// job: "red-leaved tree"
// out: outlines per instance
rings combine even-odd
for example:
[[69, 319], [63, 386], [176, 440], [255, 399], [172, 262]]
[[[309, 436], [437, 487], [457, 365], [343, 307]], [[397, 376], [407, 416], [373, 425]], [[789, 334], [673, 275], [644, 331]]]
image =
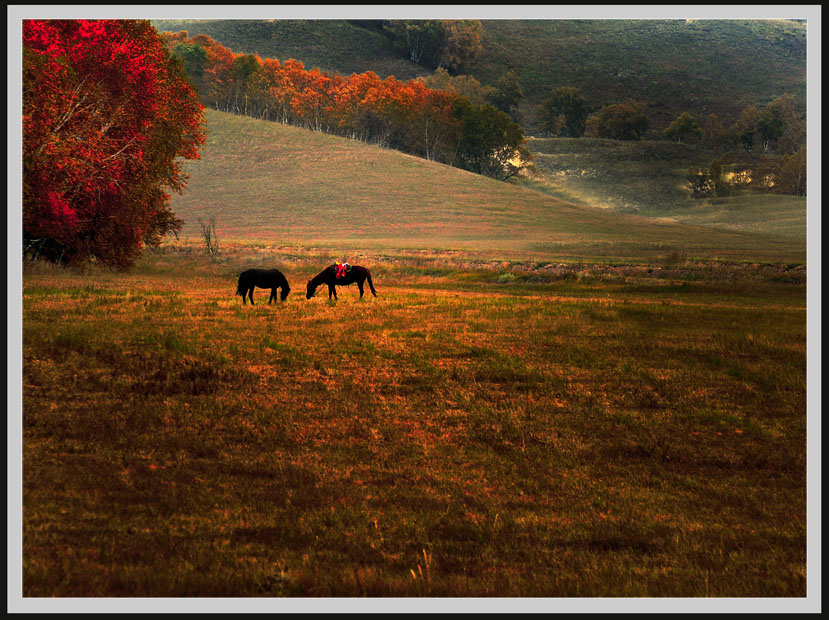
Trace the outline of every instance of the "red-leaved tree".
[[36, 248], [53, 259], [70, 262], [91, 257], [122, 268], [132, 264], [144, 245], [158, 245], [165, 235], [178, 232], [182, 223], [169, 208], [169, 191], [182, 191], [186, 181], [180, 158], [198, 159], [197, 149], [204, 141], [202, 107], [187, 80], [179, 61], [171, 56], [149, 21], [121, 20], [25, 20], [23, 26], [23, 228], [25, 249]]

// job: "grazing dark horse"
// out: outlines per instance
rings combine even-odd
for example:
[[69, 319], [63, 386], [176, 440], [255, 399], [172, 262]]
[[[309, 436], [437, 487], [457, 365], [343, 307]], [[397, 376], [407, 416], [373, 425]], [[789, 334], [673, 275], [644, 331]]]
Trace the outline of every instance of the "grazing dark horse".
[[360, 298], [362, 298], [364, 293], [364, 283], [367, 281], [372, 294], [377, 297], [369, 270], [364, 267], [357, 265], [353, 265], [346, 271], [344, 277], [336, 278], [337, 269], [337, 265], [331, 265], [308, 281], [307, 286], [306, 298], [309, 299], [314, 296], [318, 287], [323, 284], [328, 285], [329, 300], [333, 294], [334, 299], [337, 299], [336, 286], [345, 286], [356, 283], [360, 292]]
[[249, 297], [251, 304], [254, 305], [253, 292], [255, 287], [271, 289], [271, 294], [268, 303], [275, 301], [276, 297], [276, 289], [281, 288], [280, 298], [283, 302], [288, 296], [290, 288], [286, 278], [279, 270], [275, 269], [268, 270], [262, 269], [249, 269], [240, 274], [237, 288], [236, 295], [241, 295], [246, 305], [246, 296]]

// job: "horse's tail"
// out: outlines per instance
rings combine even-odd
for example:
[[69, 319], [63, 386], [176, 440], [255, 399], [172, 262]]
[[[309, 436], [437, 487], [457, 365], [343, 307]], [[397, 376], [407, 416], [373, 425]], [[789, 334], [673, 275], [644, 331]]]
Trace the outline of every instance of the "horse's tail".
[[240, 295], [244, 297], [246, 292], [245, 288], [243, 288], [243, 286], [245, 273], [243, 272], [244, 273], [240, 274], [236, 292], [235, 295]]
[[370, 272], [367, 268], [366, 271], [367, 281], [368, 283], [371, 291], [374, 296], [377, 297], [377, 295], [374, 287], [373, 284]]

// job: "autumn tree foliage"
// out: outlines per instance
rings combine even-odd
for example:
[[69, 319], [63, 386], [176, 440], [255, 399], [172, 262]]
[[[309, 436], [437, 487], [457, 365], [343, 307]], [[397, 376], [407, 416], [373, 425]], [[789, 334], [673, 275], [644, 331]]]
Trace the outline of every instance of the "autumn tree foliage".
[[25, 248], [60, 261], [75, 261], [90, 257], [121, 268], [131, 264], [145, 245], [157, 245], [166, 234], [178, 232], [182, 223], [169, 208], [169, 191], [182, 191], [186, 181], [179, 158], [198, 158], [197, 147], [204, 142], [201, 106], [177, 60], [172, 58], [149, 21], [119, 20], [26, 20], [23, 24], [23, 229]]
[[[330, 75], [317, 69], [307, 69], [297, 60], [264, 59], [255, 55], [235, 54], [204, 34], [188, 38], [186, 32], [161, 34], [173, 55], [183, 58], [188, 75], [199, 80], [198, 90], [204, 103], [219, 110], [260, 118], [365, 141], [498, 178], [508, 178], [526, 167], [529, 155], [523, 145], [523, 131], [506, 115], [493, 115], [494, 109], [485, 103], [487, 91], [477, 80], [468, 76], [452, 76], [446, 69], [438, 69], [431, 78], [400, 81], [392, 76], [382, 79], [372, 71], [348, 76]], [[192, 51], [193, 46], [204, 49], [203, 56]], [[520, 150], [525, 154], [523, 158], [512, 157]]]
[[721, 150], [726, 140], [727, 130], [722, 126], [716, 114], [711, 113], [705, 120], [701, 129], [701, 143], [704, 148], [715, 151]]
[[760, 108], [750, 105], [743, 109], [739, 117], [730, 130], [730, 137], [732, 144], [748, 153], [757, 152], [772, 156], [776, 154], [791, 155], [805, 144], [805, 119], [796, 112], [794, 99], [790, 95], [784, 94]]
[[790, 155], [798, 152], [805, 143], [806, 124], [805, 119], [800, 117], [796, 111], [795, 99], [786, 93], [768, 103], [761, 112], [757, 127], [757, 131], [764, 151], [773, 155], [779, 153], [785, 155]]
[[445, 20], [443, 24], [445, 35], [443, 47], [436, 66], [445, 67], [452, 72], [458, 72], [469, 69], [470, 64], [479, 56], [482, 50], [482, 23], [478, 20]]
[[755, 106], [751, 105], [743, 109], [740, 116], [732, 128], [732, 134], [737, 143], [749, 154], [754, 149], [757, 138], [760, 119], [760, 112]]
[[776, 190], [781, 193], [805, 196], [807, 193], [806, 178], [807, 164], [806, 151], [805, 147], [801, 147], [797, 152], [783, 156], [778, 169]]
[[[795, 100], [787, 93], [760, 107], [749, 105], [744, 108], [732, 126], [724, 129], [714, 115], [709, 116], [702, 129], [702, 145], [715, 152], [728, 154], [736, 160], [732, 167], [737, 166], [751, 173], [735, 175], [739, 179], [748, 179], [744, 184], [749, 187], [771, 192], [798, 195], [806, 195], [806, 118], [798, 112]], [[724, 187], [717, 187], [719, 191], [729, 189]]]
[[203, 87], [204, 83], [204, 73], [207, 66], [207, 54], [204, 48], [194, 44], [189, 44], [183, 43], [176, 46], [173, 51], [173, 55], [180, 60], [188, 78], [197, 91]]

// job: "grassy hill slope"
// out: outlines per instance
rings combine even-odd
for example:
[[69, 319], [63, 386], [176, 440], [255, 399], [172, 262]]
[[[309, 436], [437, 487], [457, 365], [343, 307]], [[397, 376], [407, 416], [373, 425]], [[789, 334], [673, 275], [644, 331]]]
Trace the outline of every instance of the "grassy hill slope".
[[[701, 117], [714, 112], [723, 122], [732, 123], [747, 104], [760, 106], [785, 93], [805, 99], [806, 69], [806, 24], [782, 20], [484, 20], [481, 53], [468, 71], [485, 84], [495, 84], [506, 71], [514, 70], [521, 79], [525, 97], [521, 110], [527, 134], [540, 133], [540, 105], [552, 88], [567, 85], [581, 88], [592, 106], [598, 107], [632, 98], [648, 101], [654, 130], [660, 130], [684, 110]], [[347, 75], [371, 70], [382, 76], [393, 75], [404, 80], [431, 73], [433, 69], [413, 63], [393, 49], [391, 42], [380, 32], [340, 20], [153, 20], [158, 30], [207, 34], [236, 52], [254, 53], [282, 60], [295, 57], [307, 66]]]
[[762, 105], [787, 92], [805, 102], [806, 68], [806, 24], [782, 20], [498, 20], [484, 22], [484, 52], [470, 70], [483, 83], [493, 83], [508, 69], [515, 71], [521, 79], [526, 100], [522, 109], [528, 129], [537, 128], [540, 120], [540, 105], [552, 87], [577, 86], [595, 108], [630, 98], [647, 101], [653, 129], [662, 129], [684, 110], [701, 117], [714, 113], [731, 124], [746, 105]]
[[528, 144], [536, 156], [535, 163], [539, 173], [527, 186], [569, 201], [652, 217], [667, 218], [674, 221], [780, 235], [805, 243], [807, 210], [805, 197], [744, 192], [724, 198], [694, 200], [685, 184], [688, 167], [704, 165], [717, 156], [694, 146], [669, 142], [631, 142], [597, 139], [531, 139]]
[[273, 123], [207, 110], [208, 138], [200, 160], [186, 163], [190, 178], [185, 194], [173, 196], [172, 209], [186, 221], [183, 237], [199, 238], [198, 218], [215, 214], [221, 240], [384, 250], [418, 249], [459, 250], [506, 258], [587, 257], [624, 260], [649, 259], [679, 250], [691, 256], [772, 260], [800, 260], [804, 253], [803, 245], [767, 236], [658, 222], [648, 218], [575, 205], [536, 191], [475, 175], [465, 171], [358, 142]]

